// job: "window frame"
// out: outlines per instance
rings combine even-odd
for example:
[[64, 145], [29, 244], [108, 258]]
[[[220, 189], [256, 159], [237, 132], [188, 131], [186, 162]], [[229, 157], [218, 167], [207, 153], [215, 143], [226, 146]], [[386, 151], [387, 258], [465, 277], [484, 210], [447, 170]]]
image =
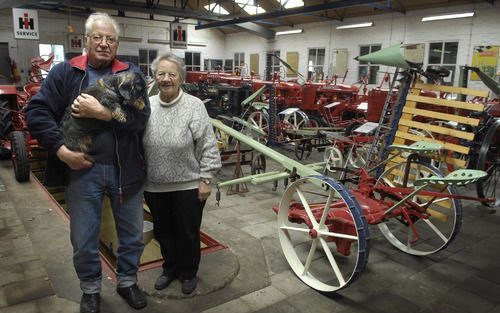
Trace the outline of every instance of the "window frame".
[[[147, 77], [149, 77], [153, 78], [154, 76], [151, 69], [151, 64], [157, 56], [158, 54], [158, 50], [156, 49], [139, 49], [138, 60], [138, 64], [139, 68], [143, 74]], [[145, 60], [141, 60], [141, 51], [146, 51], [146, 62], [143, 61]], [[143, 70], [146, 69], [146, 72]]]
[[[380, 65], [373, 65], [369, 62], [363, 61], [358, 61], [358, 78], [360, 82], [364, 79], [365, 75], [361, 75], [366, 73], [367, 80], [367, 84], [377, 84], [378, 73], [380, 69]], [[368, 44], [366, 45], [359, 45], [359, 56], [366, 55], [378, 51], [382, 49], [382, 44]], [[361, 50], [364, 48], [368, 48], [368, 51], [365, 53]]]
[[[442, 78], [441, 84], [446, 85], [453, 85], [455, 78], [455, 74], [457, 71], [457, 63], [458, 57], [459, 41], [436, 41], [434, 42], [429, 42], [428, 48], [427, 53], [428, 51], [427, 60], [427, 66], [438, 66], [446, 68], [451, 71], [450, 76]], [[456, 49], [455, 53], [454, 58], [455, 63], [444, 63], [445, 60], [446, 44], [452, 44], [456, 45]], [[432, 53], [431, 49], [433, 45], [437, 44], [441, 44], [440, 62], [438, 63], [434, 62], [430, 62], [431, 57], [436, 57], [431, 55]], [[428, 79], [428, 83], [434, 83], [434, 81], [429, 81]]]
[[[186, 66], [186, 71], [201, 71], [201, 52], [195, 51], [185, 51], [184, 55], [184, 59]], [[196, 61], [196, 55], [198, 58], [198, 64]], [[191, 58], [188, 58], [188, 54], [190, 54]]]
[[[315, 77], [317, 72], [318, 73], [324, 73], [324, 71], [326, 60], [326, 48], [322, 47], [312, 47], [308, 48], [308, 64], [307, 62], [308, 79], [316, 78]], [[318, 61], [319, 57], [319, 53], [321, 49], [323, 53], [322, 58], [323, 56], [323, 62]]]

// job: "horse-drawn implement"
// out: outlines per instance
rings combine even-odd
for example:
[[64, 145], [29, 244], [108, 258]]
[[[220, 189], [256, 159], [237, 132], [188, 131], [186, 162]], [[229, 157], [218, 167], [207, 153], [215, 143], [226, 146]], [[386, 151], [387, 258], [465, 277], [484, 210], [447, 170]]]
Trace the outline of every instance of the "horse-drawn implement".
[[[240, 133], [214, 119], [212, 125], [283, 166], [286, 170], [263, 173], [219, 183], [218, 188], [235, 184], [245, 183], [260, 184], [284, 179], [291, 182], [281, 199], [279, 207], [274, 208], [278, 215], [278, 230], [281, 245], [286, 258], [295, 274], [310, 287], [325, 292], [334, 292], [348, 286], [358, 278], [366, 267], [370, 246], [370, 236], [369, 225], [377, 225], [388, 241], [403, 252], [415, 255], [426, 255], [440, 251], [452, 241], [460, 229], [461, 219], [461, 208], [459, 198], [470, 198], [457, 195], [454, 187], [474, 182], [487, 174], [483, 171], [469, 170], [459, 170], [443, 177], [439, 170], [422, 160], [420, 156], [438, 152], [442, 146], [431, 143], [417, 143], [411, 146], [390, 146], [393, 150], [398, 151], [397, 155], [409, 154], [406, 162], [397, 164], [385, 170], [379, 178], [370, 176], [369, 171], [363, 168], [356, 170], [342, 182], [322, 175], [319, 171], [323, 164], [303, 165]], [[346, 187], [348, 181], [356, 183], [350, 190]], [[219, 190], [216, 198], [220, 200]]]

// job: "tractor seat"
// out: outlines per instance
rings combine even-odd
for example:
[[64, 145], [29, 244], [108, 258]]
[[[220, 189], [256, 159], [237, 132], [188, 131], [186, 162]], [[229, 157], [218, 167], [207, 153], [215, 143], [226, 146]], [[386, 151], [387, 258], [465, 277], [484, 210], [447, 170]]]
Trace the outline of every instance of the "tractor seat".
[[441, 177], [433, 176], [425, 178], [421, 178], [414, 181], [414, 185], [418, 186], [426, 184], [433, 184], [448, 185], [461, 186], [476, 182], [478, 180], [488, 175], [485, 171], [480, 170], [468, 169], [460, 169], [449, 173], [446, 177]]
[[438, 143], [426, 141], [417, 141], [419, 142], [415, 142], [408, 146], [409, 145], [392, 145], [388, 146], [389, 151], [390, 150], [396, 150], [401, 152], [405, 152], [421, 154], [429, 154], [441, 151], [443, 149], [443, 145]]

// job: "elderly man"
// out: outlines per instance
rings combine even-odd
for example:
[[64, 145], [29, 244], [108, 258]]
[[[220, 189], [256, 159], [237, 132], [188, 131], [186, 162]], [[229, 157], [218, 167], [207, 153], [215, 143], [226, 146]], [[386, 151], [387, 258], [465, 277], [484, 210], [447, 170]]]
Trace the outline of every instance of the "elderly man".
[[[73, 247], [73, 262], [83, 293], [80, 306], [80, 312], [99, 312], [102, 273], [98, 249], [102, 202], [105, 193], [110, 198], [119, 242], [116, 265], [117, 283], [117, 291], [132, 308], [139, 309], [147, 306], [147, 300], [143, 292], [137, 285], [137, 272], [141, 255], [144, 247], [142, 236], [143, 220], [143, 193], [145, 174], [140, 135], [148, 120], [150, 113], [149, 101], [145, 95], [144, 102], [147, 106], [142, 110], [124, 109], [126, 117], [124, 121], [114, 119], [109, 109], [103, 106], [95, 97], [81, 92], [88, 86], [105, 76], [126, 71], [140, 72], [134, 65], [121, 62], [115, 58], [119, 43], [119, 28], [117, 22], [105, 13], [95, 13], [90, 15], [85, 24], [85, 41], [87, 54], [56, 65], [44, 81], [40, 92], [35, 95], [27, 107], [26, 115], [30, 132], [49, 152], [44, 183], [48, 186], [66, 186], [65, 198], [70, 218], [70, 234]], [[75, 118], [93, 118], [107, 125], [95, 139], [88, 153], [73, 151], [67, 148], [60, 127], [60, 121], [69, 105]]]

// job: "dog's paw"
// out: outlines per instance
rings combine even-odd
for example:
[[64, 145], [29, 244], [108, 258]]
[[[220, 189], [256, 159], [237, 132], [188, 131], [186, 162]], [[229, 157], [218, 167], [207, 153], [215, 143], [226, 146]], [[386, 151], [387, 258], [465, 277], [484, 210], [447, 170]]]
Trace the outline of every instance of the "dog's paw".
[[145, 104], [142, 98], [135, 100], [133, 104], [134, 107], [139, 110], [143, 110], [145, 106]]
[[116, 120], [122, 123], [125, 123], [127, 121], [126, 116], [126, 114], [119, 108], [113, 111], [112, 112], [112, 117]]

